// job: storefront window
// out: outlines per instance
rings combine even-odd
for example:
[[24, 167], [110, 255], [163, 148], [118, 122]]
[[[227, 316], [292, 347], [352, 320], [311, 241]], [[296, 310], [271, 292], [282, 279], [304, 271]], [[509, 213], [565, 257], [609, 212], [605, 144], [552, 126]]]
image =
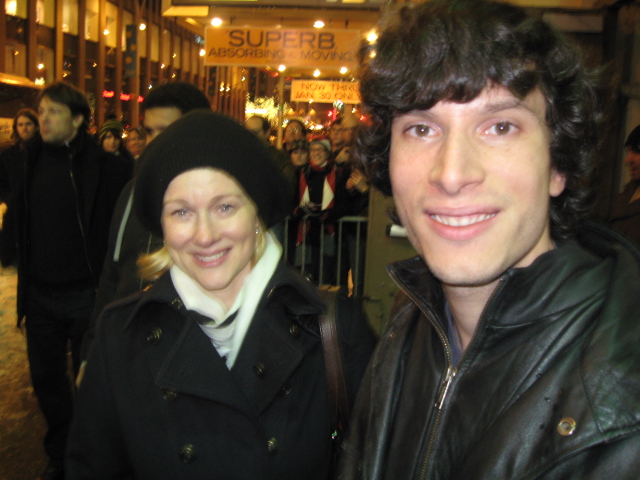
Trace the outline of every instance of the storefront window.
[[78, 32], [78, 0], [64, 0], [63, 5], [63, 23], [62, 28], [63, 32], [72, 34], [77, 36]]
[[105, 42], [106, 46], [114, 48], [117, 46], [117, 41], [119, 32], [117, 30], [117, 6], [110, 2], [106, 2], [106, 13], [105, 30], [102, 32], [105, 36]]
[[98, 10], [99, 12], [99, 4], [98, 0], [87, 0], [86, 7], [86, 18], [85, 20], [86, 24], [85, 39], [90, 40], [97, 43], [99, 39], [98, 35], [99, 23]]
[[36, 22], [48, 27], [53, 28], [55, 25], [55, 0], [38, 0], [36, 5]]
[[37, 66], [37, 77], [34, 82], [45, 85], [52, 83], [54, 80], [54, 52], [52, 49], [40, 46], [38, 49], [37, 58], [38, 63]]
[[6, 73], [22, 76], [26, 76], [26, 45], [10, 42], [5, 47], [6, 69]]
[[25, 19], [27, 18], [27, 0], [5, 0], [5, 10], [6, 14], [18, 17]]

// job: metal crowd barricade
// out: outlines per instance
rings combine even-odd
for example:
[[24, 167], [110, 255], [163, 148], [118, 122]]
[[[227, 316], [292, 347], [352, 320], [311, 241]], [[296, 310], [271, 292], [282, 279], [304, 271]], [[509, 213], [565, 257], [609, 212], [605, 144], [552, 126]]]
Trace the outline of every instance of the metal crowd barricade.
[[[364, 248], [363, 241], [365, 234], [362, 229], [366, 227], [368, 219], [362, 216], [344, 216], [336, 222], [337, 226], [336, 261], [336, 286], [341, 286], [343, 281], [348, 284], [348, 279], [341, 279], [341, 267], [344, 260], [342, 257], [343, 251], [343, 227], [347, 224], [356, 224], [355, 251], [353, 256], [355, 265], [351, 265], [352, 279], [353, 286], [355, 292], [357, 287], [364, 279], [364, 273], [362, 273], [363, 278], [360, 278], [361, 272], [361, 263], [364, 258], [360, 249]], [[290, 217], [286, 218], [284, 228], [284, 259], [299, 269], [301, 274], [304, 275], [307, 265], [307, 255], [308, 251], [306, 242], [307, 238], [306, 233], [306, 217], [300, 220], [303, 222], [302, 243], [299, 256], [300, 265], [295, 265], [296, 255], [294, 250], [294, 258], [290, 260], [289, 255], [290, 251], [289, 244], [290, 237], [289, 233]], [[318, 257], [319, 272], [318, 285], [323, 284], [324, 274], [324, 235], [320, 235], [320, 247], [317, 253]], [[349, 246], [347, 244], [347, 255]]]

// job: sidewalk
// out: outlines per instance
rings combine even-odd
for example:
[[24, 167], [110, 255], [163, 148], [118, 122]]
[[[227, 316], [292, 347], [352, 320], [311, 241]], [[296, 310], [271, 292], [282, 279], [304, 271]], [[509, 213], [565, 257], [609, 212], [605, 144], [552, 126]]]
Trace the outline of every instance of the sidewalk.
[[38, 407], [37, 401], [31, 386], [26, 349], [26, 339], [21, 331], [16, 328], [15, 300], [17, 275], [14, 268], [0, 268], [0, 480], [35, 480], [46, 466], [47, 458], [42, 446], [45, 429], [45, 423]]

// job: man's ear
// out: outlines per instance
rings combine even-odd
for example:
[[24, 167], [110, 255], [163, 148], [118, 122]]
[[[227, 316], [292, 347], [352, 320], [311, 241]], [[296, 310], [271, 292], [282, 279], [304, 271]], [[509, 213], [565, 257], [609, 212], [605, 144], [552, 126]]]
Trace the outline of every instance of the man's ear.
[[76, 130], [80, 129], [80, 128], [84, 121], [84, 117], [82, 114], [78, 114], [74, 116], [72, 121], [73, 123], [73, 125]]
[[564, 191], [566, 184], [566, 175], [561, 173], [552, 168], [550, 176], [549, 191], [551, 197], [556, 197], [560, 195]]

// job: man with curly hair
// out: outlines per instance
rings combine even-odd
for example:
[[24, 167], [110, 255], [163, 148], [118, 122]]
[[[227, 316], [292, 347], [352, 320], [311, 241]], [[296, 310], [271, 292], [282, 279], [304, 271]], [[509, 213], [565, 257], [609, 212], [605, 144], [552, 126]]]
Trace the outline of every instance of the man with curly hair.
[[356, 152], [373, 185], [395, 200], [397, 214], [419, 256], [390, 266], [388, 271], [401, 290], [389, 322], [363, 380], [343, 453], [341, 479], [497, 479], [638, 478], [640, 471], [640, 320], [639, 315], [640, 253], [609, 229], [586, 222], [592, 192], [587, 188], [600, 141], [603, 99], [597, 76], [586, 71], [579, 50], [553, 28], [515, 6], [478, 0], [435, 1], [403, 8], [382, 21], [377, 40], [361, 47], [361, 95], [371, 123], [360, 133]]

